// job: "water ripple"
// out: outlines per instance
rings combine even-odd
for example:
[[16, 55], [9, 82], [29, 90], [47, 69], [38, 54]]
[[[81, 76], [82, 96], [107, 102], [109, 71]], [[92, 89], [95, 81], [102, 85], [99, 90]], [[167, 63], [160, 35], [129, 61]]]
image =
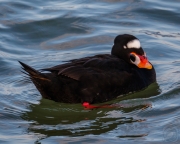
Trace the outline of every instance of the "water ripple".
[[[179, 66], [180, 41], [179, 24], [179, 1], [157, 0], [159, 1], [146, 0], [142, 1], [128, 0], [98, 0], [87, 1], [81, 0], [63, 1], [44, 1], [40, 0], [36, 1], [23, 1], [1, 0], [0, 11], [0, 65], [0, 128], [4, 130], [0, 132], [0, 143], [79, 143], [85, 142], [96, 143], [119, 143], [120, 139], [123, 143], [143, 143], [152, 142], [156, 143], [173, 142], [179, 142], [179, 136], [178, 129], [180, 125], [178, 118], [180, 106], [179, 103], [179, 82], [180, 73]], [[110, 102], [115, 105], [120, 105], [123, 107], [108, 109], [84, 110], [80, 104], [70, 104], [56, 103], [52, 101], [43, 99], [33, 84], [26, 79], [22, 73], [18, 60], [25, 62], [37, 69], [48, 67], [63, 63], [68, 60], [103, 53], [110, 53], [115, 35], [126, 33], [135, 35], [141, 40], [142, 46], [146, 52], [149, 59], [155, 67], [157, 74], [157, 83], [153, 84], [143, 91], [127, 95], [119, 98]]]

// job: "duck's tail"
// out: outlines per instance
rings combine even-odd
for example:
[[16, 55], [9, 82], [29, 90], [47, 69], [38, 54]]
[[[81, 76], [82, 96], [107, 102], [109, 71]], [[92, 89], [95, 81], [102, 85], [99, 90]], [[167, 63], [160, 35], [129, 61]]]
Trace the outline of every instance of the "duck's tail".
[[22, 69], [26, 72], [28, 72], [26, 74], [30, 76], [31, 80], [35, 80], [36, 79], [50, 81], [44, 74], [39, 72], [33, 68], [24, 63], [23, 63], [19, 61], [19, 62], [22, 66]]
[[47, 94], [48, 94], [47, 88], [50, 86], [51, 82], [51, 80], [49, 76], [47, 75], [49, 74], [45, 74], [38, 71], [31, 67], [26, 64], [23, 63], [19, 61], [19, 62], [22, 66], [22, 69], [26, 72], [22, 72], [29, 76], [30, 79], [34, 84], [44, 98], [51, 99]]

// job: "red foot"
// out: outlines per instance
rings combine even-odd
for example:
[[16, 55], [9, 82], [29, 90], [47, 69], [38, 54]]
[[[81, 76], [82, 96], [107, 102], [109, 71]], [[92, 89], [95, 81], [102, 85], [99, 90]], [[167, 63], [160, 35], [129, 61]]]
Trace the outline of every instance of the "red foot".
[[116, 106], [109, 105], [105, 105], [97, 106], [91, 105], [87, 102], [85, 102], [81, 105], [85, 106], [83, 107], [87, 109], [102, 108], [115, 108]]

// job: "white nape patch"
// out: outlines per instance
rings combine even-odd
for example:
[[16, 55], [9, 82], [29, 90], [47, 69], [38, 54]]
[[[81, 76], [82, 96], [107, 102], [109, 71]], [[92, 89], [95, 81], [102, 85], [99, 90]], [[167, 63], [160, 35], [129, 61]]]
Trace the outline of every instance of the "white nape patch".
[[128, 48], [124, 45], [124, 47], [123, 45], [124, 49]]
[[127, 43], [127, 47], [130, 48], [135, 48], [139, 49], [141, 47], [140, 42], [138, 39], [135, 39]]

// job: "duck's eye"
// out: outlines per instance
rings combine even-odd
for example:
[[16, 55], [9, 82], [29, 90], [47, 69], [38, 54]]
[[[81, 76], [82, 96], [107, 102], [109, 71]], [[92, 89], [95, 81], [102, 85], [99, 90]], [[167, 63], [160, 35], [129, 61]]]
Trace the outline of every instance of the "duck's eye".
[[130, 54], [130, 60], [133, 62], [135, 62], [136, 58], [134, 54]]

